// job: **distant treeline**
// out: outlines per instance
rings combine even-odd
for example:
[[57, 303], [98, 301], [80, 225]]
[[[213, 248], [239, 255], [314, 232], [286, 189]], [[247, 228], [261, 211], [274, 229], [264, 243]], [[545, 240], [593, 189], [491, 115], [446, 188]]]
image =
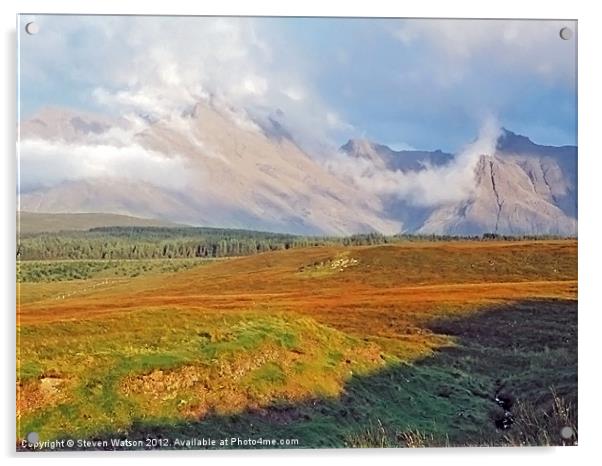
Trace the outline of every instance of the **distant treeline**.
[[358, 234], [346, 237], [306, 236], [244, 230], [209, 228], [115, 227], [102, 227], [84, 231], [29, 234], [18, 237], [17, 256], [20, 260], [84, 259], [107, 260], [116, 259], [213, 258], [251, 255], [275, 250], [332, 245], [355, 246], [388, 244], [411, 241], [491, 240], [544, 239], [558, 237], [546, 236], [510, 236], [490, 234], [479, 236], [415, 235], [402, 234], [387, 236], [378, 233]]

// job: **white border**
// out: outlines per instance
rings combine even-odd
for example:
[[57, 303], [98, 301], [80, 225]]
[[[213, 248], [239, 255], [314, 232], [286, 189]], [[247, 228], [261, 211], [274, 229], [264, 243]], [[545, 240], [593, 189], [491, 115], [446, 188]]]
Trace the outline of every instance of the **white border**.
[[213, 462], [223, 464], [245, 463], [301, 465], [310, 461], [320, 465], [339, 460], [351, 464], [364, 464], [368, 461], [396, 464], [411, 462], [422, 465], [458, 463], [464, 465], [485, 463], [489, 466], [543, 462], [550, 465], [587, 464], [594, 461], [602, 432], [599, 394], [601, 365], [597, 355], [600, 351], [600, 332], [602, 328], [600, 293], [596, 288], [602, 274], [600, 249], [602, 230], [601, 214], [602, 158], [599, 110], [601, 106], [599, 85], [602, 81], [600, 62], [602, 18], [595, 7], [596, 2], [507, 0], [495, 2], [463, 0], [398, 2], [382, 0], [347, 0], [329, 3], [323, 0], [222, 0], [210, 3], [175, 0], [130, 0], [126, 1], [94, 0], [79, 1], [73, 0], [4, 0], [0, 2], [3, 44], [1, 133], [3, 137], [2, 178], [3, 194], [2, 201], [3, 217], [1, 257], [2, 294], [4, 298], [2, 347], [5, 372], [2, 385], [2, 412], [0, 448], [10, 463], [14, 460], [14, 389], [15, 371], [14, 348], [15, 271], [14, 267], [15, 227], [15, 213], [16, 41], [15, 26], [17, 13], [176, 14], [320, 16], [462, 17], [537, 18], [577, 19], [579, 23], [579, 403], [579, 447], [567, 448], [480, 449], [380, 450], [352, 450], [193, 452], [114, 453], [104, 454], [56, 454], [18, 455], [25, 464], [38, 460], [48, 464], [62, 464], [66, 458], [94, 463], [141, 460], [149, 464], [159, 464], [174, 456], [178, 461]]

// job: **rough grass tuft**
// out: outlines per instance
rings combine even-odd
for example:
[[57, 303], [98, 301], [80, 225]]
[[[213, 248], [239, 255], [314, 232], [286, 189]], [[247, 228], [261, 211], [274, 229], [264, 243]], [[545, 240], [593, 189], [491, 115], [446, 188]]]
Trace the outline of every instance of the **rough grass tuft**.
[[518, 401], [513, 411], [514, 415], [514, 423], [504, 437], [506, 443], [513, 446], [542, 446], [577, 445], [578, 434], [577, 425], [577, 413], [575, 405], [559, 395], [552, 389], [551, 396], [551, 401], [547, 406], [539, 407], [528, 401]]

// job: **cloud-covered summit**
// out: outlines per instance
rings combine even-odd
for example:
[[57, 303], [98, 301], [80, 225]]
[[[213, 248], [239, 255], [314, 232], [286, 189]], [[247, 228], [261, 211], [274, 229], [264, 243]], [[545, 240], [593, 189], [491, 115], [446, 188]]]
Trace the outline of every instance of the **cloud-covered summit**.
[[[257, 18], [93, 16], [40, 15], [34, 18], [40, 26], [40, 34], [20, 37], [20, 88], [22, 116], [27, 118], [44, 106], [54, 105], [119, 115], [130, 112], [158, 117], [177, 112], [201, 99], [211, 99], [264, 116], [280, 108], [291, 127], [295, 127], [299, 141], [315, 149], [338, 146], [343, 139], [360, 136], [395, 145], [457, 152], [479, 129], [485, 116], [495, 114], [503, 124], [546, 144], [575, 144], [576, 86], [576, 41], [561, 41], [557, 31], [564, 26], [577, 27], [571, 21], [350, 19], [334, 18]], [[20, 16], [21, 25], [33, 18]]]
[[[574, 23], [564, 21], [347, 19], [337, 18], [262, 18], [87, 16], [38, 16], [39, 34], [20, 36], [20, 99], [19, 184], [21, 205], [36, 211], [98, 211], [157, 217], [194, 224], [336, 234], [370, 231], [395, 232], [446, 232], [573, 233], [576, 229], [575, 79], [575, 41], [560, 41], [557, 29]], [[502, 124], [534, 138], [542, 146], [500, 130]], [[21, 25], [34, 18], [20, 16]]]

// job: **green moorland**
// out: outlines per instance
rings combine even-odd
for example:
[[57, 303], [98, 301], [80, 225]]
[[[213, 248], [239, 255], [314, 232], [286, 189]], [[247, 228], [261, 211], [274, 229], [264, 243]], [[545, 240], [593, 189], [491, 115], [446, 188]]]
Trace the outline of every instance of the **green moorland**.
[[[20, 331], [20, 357], [26, 362], [19, 368], [24, 400], [37, 394], [28, 392], [28, 380], [43, 380], [49, 388], [78, 379], [82, 383], [58, 394], [58, 402], [19, 422], [19, 436], [35, 431], [47, 438], [183, 438], [297, 438], [299, 447], [340, 447], [573, 444], [576, 438], [562, 439], [560, 429], [568, 424], [576, 431], [577, 312], [575, 302], [534, 301], [507, 308], [491, 309], [468, 318], [446, 319], [434, 323], [432, 330], [454, 336], [454, 345], [438, 350], [434, 356], [409, 364], [387, 356], [370, 344], [319, 325], [309, 319], [294, 319], [273, 313], [268, 317], [256, 314], [230, 316], [179, 314], [163, 311], [139, 313], [101, 321], [56, 324]], [[494, 400], [498, 391], [517, 400], [512, 409], [516, 422], [506, 431], [495, 427], [505, 412]], [[194, 405], [199, 396], [215, 397], [208, 409]], [[181, 419], [181, 412], [202, 416], [200, 421]], [[178, 372], [169, 370], [192, 363], [194, 368]], [[132, 412], [147, 414], [132, 423]], [[374, 356], [384, 356], [383, 364], [374, 365]], [[142, 378], [132, 378], [130, 374], [147, 374]], [[144, 324], [144, 334], [135, 330]], [[86, 338], [95, 333], [104, 338]], [[241, 409], [250, 404], [256, 408]]]
[[[180, 259], [20, 261], [18, 267], [17, 431], [19, 440], [34, 431], [43, 439], [130, 440], [256, 438], [296, 439], [284, 447], [387, 447], [465, 445], [569, 445], [577, 443], [577, 304], [574, 293], [576, 274], [575, 241], [493, 242], [378, 247], [314, 248], [223, 260], [198, 258]], [[84, 448], [121, 448], [92, 442]], [[572, 427], [574, 435], [562, 438], [561, 428]]]
[[211, 259], [192, 258], [188, 259], [156, 260], [152, 259], [128, 260], [67, 260], [45, 261], [17, 261], [17, 283], [52, 282], [58, 282], [74, 280], [105, 279], [124, 277], [134, 277], [151, 274], [175, 272], [208, 263]]
[[[21, 398], [25, 412], [33, 410], [38, 394], [37, 384], [30, 389], [30, 382], [44, 381], [49, 390], [62, 386], [56, 393], [58, 403], [25, 417], [19, 426], [20, 436], [35, 430], [46, 438], [60, 438], [75, 433], [84, 437], [113, 432], [123, 433], [129, 431], [133, 411], [167, 423], [177, 423], [183, 413], [202, 415], [205, 408], [196, 405], [199, 397], [208, 398], [209, 411], [214, 406], [225, 414], [244, 408], [248, 404], [266, 404], [275, 396], [315, 395], [336, 396], [339, 387], [350, 371], [365, 373], [378, 351], [374, 346], [317, 324], [309, 319], [292, 319], [272, 313], [267, 317], [256, 314], [225, 316], [183, 312], [155, 311], [81, 323], [68, 322], [21, 330], [19, 335], [20, 357], [24, 362], [20, 368], [20, 380], [24, 387]], [[79, 385], [67, 388], [71, 381], [80, 381]], [[32, 342], [41, 337], [44, 342]], [[351, 357], [354, 363], [345, 364]], [[103, 338], [89, 338], [92, 334]]]

